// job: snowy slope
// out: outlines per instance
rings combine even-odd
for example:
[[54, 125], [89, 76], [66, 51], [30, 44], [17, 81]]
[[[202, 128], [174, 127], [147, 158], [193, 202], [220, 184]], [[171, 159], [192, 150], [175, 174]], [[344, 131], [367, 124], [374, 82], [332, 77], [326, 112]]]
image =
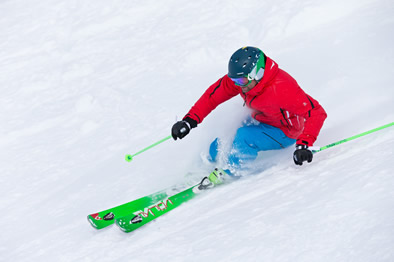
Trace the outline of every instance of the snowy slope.
[[212, 139], [218, 136], [230, 139], [246, 112], [239, 97], [223, 104], [183, 141], [165, 143], [135, 158], [132, 163], [125, 163], [124, 157], [168, 135], [175, 120], [181, 118], [209, 85], [226, 73], [229, 56], [242, 45], [259, 46], [285, 70], [295, 77], [301, 86], [324, 106], [329, 115], [316, 144], [321, 146], [394, 121], [394, 18], [394, 3], [386, 0], [274, 1], [157, 1], [93, 1], [16, 0], [0, 2], [0, 160], [0, 208], [1, 212], [0, 261], [321, 261], [394, 261], [394, 182], [393, 167], [394, 129], [390, 128], [357, 140], [318, 153], [311, 164], [296, 168], [292, 162], [292, 149], [260, 155], [257, 165], [265, 170], [204, 194], [133, 234], [123, 234], [116, 227], [97, 232], [86, 222], [86, 215], [192, 179], [209, 169], [200, 160]]

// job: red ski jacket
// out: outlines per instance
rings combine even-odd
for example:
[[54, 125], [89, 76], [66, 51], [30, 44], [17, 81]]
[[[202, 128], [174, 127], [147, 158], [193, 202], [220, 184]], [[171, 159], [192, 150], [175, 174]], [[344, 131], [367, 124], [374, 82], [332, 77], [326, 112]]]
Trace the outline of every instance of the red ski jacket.
[[184, 118], [189, 117], [200, 123], [201, 123], [206, 116], [220, 104], [239, 94], [242, 96], [247, 106], [252, 109], [252, 117], [261, 122], [279, 128], [290, 138], [297, 139], [297, 144], [313, 145], [327, 116], [326, 112], [318, 102], [302, 90], [294, 79], [287, 73], [279, 68], [276, 62], [267, 57], [265, 69], [263, 77], [255, 87], [245, 94], [244, 94], [239, 86], [235, 85], [233, 81], [226, 75], [210, 86], [190, 110]]

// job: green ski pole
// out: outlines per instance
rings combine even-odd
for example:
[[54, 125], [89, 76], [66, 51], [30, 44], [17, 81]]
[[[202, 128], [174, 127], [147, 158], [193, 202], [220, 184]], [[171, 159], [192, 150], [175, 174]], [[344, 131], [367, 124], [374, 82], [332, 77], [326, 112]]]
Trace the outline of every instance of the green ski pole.
[[151, 148], [152, 148], [169, 139], [173, 137], [171, 135], [169, 136], [164, 138], [147, 147], [132, 155], [128, 154], [125, 156], [125, 160], [128, 162], [131, 162], [133, 158], [133, 157], [146, 151]]
[[331, 147], [347, 142], [355, 139], [372, 133], [383, 129], [394, 125], [394, 121], [390, 123], [385, 125], [368, 131], [362, 133], [345, 139], [338, 141], [322, 147], [321, 148], [316, 150], [312, 150], [313, 153], [316, 153]]

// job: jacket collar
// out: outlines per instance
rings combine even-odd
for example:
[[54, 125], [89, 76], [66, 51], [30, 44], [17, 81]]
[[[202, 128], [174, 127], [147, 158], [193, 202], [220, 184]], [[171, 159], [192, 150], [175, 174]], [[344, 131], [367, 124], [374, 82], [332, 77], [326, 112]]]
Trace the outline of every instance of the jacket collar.
[[263, 77], [255, 87], [247, 93], [247, 95], [251, 95], [253, 96], [261, 94], [264, 90], [264, 89], [274, 78], [277, 74], [279, 70], [278, 64], [268, 57], [267, 57], [265, 69]]

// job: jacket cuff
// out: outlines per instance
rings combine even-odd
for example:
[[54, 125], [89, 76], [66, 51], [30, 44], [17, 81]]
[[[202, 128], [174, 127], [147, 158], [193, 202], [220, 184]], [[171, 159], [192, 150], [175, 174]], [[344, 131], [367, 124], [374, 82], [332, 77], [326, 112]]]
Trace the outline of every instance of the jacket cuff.
[[314, 141], [315, 143], [316, 138], [310, 135], [301, 135], [297, 138], [296, 145], [304, 145], [309, 146], [307, 147], [313, 146]]
[[197, 121], [189, 117], [186, 117], [182, 120], [185, 121], [188, 123], [189, 123], [190, 127], [193, 128], [197, 127], [197, 123], [198, 125]]

